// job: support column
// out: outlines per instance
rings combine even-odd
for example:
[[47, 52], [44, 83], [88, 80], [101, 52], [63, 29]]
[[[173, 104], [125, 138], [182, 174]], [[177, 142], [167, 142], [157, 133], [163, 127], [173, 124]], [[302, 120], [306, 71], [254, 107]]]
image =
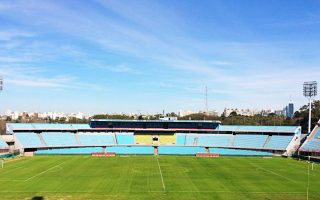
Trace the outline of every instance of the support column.
[[312, 133], [311, 132], [311, 110], [312, 109], [311, 105], [312, 107], [311, 102], [311, 98], [309, 98], [309, 117], [308, 130], [308, 134]]

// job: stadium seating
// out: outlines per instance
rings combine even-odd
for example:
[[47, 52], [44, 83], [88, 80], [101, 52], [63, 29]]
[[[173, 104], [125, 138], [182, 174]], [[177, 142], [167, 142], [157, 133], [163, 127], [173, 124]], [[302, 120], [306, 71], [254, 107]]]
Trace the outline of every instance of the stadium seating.
[[293, 137], [291, 136], [282, 136], [274, 135], [273, 137], [272, 135], [270, 139], [265, 146], [265, 148], [270, 149], [286, 149]]
[[209, 135], [199, 134], [198, 138], [198, 142], [197, 145], [200, 146], [210, 146], [223, 147], [227, 147], [231, 145], [231, 140], [233, 136], [234, 135], [226, 134], [213, 134]]
[[[172, 135], [153, 134], [151, 134], [145, 135], [141, 134], [136, 134], [135, 137], [135, 142], [136, 144], [151, 145], [165, 145], [169, 144], [171, 145], [176, 143], [176, 136], [172, 134]], [[156, 137], [158, 138], [158, 141], [154, 141], [153, 138]]]
[[135, 137], [135, 142], [136, 144], [151, 145], [153, 144], [152, 140], [152, 136], [151, 135], [147, 135], [137, 134], [133, 137]]
[[[311, 134], [307, 137], [307, 139], [303, 144], [300, 149], [300, 151], [311, 152], [320, 152], [320, 128], [318, 124], [313, 130]], [[320, 119], [319, 122], [317, 123], [320, 123]]]
[[314, 138], [316, 139], [320, 139], [320, 129], [318, 128], [317, 132], [315, 134]]
[[309, 140], [305, 142], [302, 147], [301, 150], [306, 151], [316, 151], [320, 152], [320, 140]]
[[132, 155], [139, 154], [153, 154], [154, 152], [153, 146], [152, 148], [151, 146], [145, 147], [129, 147], [119, 146], [115, 146], [113, 147], [108, 147], [106, 148], [106, 152], [115, 152], [117, 154], [134, 154]]
[[35, 129], [40, 130], [60, 130], [83, 129], [88, 129], [90, 128], [89, 124], [68, 124], [50, 123], [33, 123], [31, 124]]
[[7, 123], [7, 127], [10, 129], [15, 130], [33, 130], [34, 128], [33, 124], [31, 123]]
[[179, 145], [185, 145], [186, 141], [186, 134], [182, 133], [177, 133], [176, 136], [176, 144]]
[[81, 133], [77, 134], [78, 138], [79, 138], [81, 146], [82, 145], [106, 145], [115, 144], [114, 138], [114, 134], [112, 133], [104, 133], [100, 134], [96, 133]]
[[273, 153], [265, 152], [250, 150], [233, 149], [217, 148], [209, 148], [210, 153], [215, 153], [223, 155], [240, 155], [247, 156], [251, 155], [258, 156], [271, 156], [272, 154]]
[[167, 145], [171, 145], [176, 143], [176, 135], [172, 134], [174, 135], [162, 135], [158, 136], [160, 137], [160, 144]]
[[45, 146], [41, 141], [39, 137], [36, 133], [15, 133], [15, 136], [17, 139], [21, 144], [24, 148], [29, 148]]
[[198, 138], [197, 134], [186, 134], [185, 145], [188, 146], [197, 146]]
[[296, 132], [299, 127], [297, 126], [247, 126], [243, 125], [239, 126], [229, 125], [220, 125], [218, 129], [218, 131], [224, 131], [243, 132], [288, 132], [292, 133]]
[[8, 146], [6, 142], [2, 140], [1, 136], [0, 139], [0, 149], [8, 148]]
[[121, 132], [123, 133], [116, 133], [116, 136], [117, 144], [121, 145], [128, 144], [134, 144], [134, 136], [132, 132], [123, 132], [125, 133]]
[[197, 147], [181, 147], [163, 146], [159, 146], [158, 149], [158, 153], [159, 155], [164, 154], [164, 155], [167, 154], [184, 155], [193, 155], [197, 153], [206, 153], [205, 148]]
[[[66, 150], [42, 151], [48, 153], [59, 153], [63, 154], [90, 153], [102, 150], [93, 148], [96, 145], [98, 149], [107, 145], [106, 152], [115, 152], [118, 154], [153, 154], [158, 149], [151, 147], [159, 145], [158, 150], [159, 154], [187, 154], [203, 153], [206, 147], [216, 150], [219, 149], [218, 153], [220, 152], [232, 155], [258, 155], [255, 150], [280, 150], [276, 153], [284, 153], [293, 138], [301, 135], [301, 128], [297, 126], [239, 126], [221, 125], [215, 130], [208, 132], [193, 130], [191, 132], [170, 134], [168, 131], [164, 132], [155, 131], [149, 132], [126, 132], [127, 129], [119, 129], [117, 133], [106, 133], [110, 130], [90, 128], [89, 124], [71, 124], [19, 123], [8, 123], [7, 128], [7, 135], [13, 134], [12, 141], [16, 140], [19, 148], [21, 143], [22, 148], [52, 147], [61, 148], [66, 147]], [[320, 140], [320, 131], [317, 127], [309, 137], [309, 140]], [[317, 142], [306, 143], [305, 147], [309, 149], [320, 149]], [[241, 147], [243, 149], [251, 149], [251, 151], [240, 151]], [[289, 149], [298, 145], [293, 142]], [[235, 150], [227, 150], [224, 148], [232, 148]], [[0, 147], [4, 145], [2, 141]]]
[[102, 152], [103, 150], [103, 148], [99, 147], [90, 147], [88, 148], [69, 148], [57, 149], [43, 150], [39, 150], [34, 153], [36, 154], [90, 154], [94, 152]]
[[84, 129], [90, 129], [90, 128], [89, 124], [68, 124], [50, 123], [8, 123], [7, 126], [8, 129], [16, 131], [17, 130], [65, 130]]
[[235, 137], [233, 147], [237, 147], [254, 148], [263, 148], [263, 146], [265, 143], [268, 136], [266, 135], [235, 135]]
[[64, 132], [43, 132], [41, 134], [47, 146], [57, 146], [55, 147], [64, 146], [77, 146], [79, 145], [76, 140], [75, 137], [74, 133]]

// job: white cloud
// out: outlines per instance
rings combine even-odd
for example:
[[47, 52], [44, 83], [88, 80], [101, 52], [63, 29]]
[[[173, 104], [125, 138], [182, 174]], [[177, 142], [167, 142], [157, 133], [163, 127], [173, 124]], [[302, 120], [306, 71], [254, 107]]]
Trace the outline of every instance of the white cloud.
[[0, 41], [9, 41], [15, 38], [27, 38], [34, 37], [36, 34], [35, 33], [22, 31], [16, 30], [0, 30]]
[[55, 75], [47, 76], [43, 75], [46, 71], [41, 67], [0, 67], [0, 75], [2, 75], [4, 79], [4, 85], [14, 86], [25, 87], [35, 88], [68, 89], [85, 89], [102, 90], [107, 89], [101, 86], [96, 84], [79, 81], [76, 77], [68, 75], [63, 75], [53, 76]]
[[[162, 33], [180, 23], [179, 17], [171, 13], [167, 16], [159, 4], [157, 12], [136, 4], [135, 9], [118, 2], [101, 2], [106, 8], [116, 13], [116, 17], [101, 12], [97, 12], [89, 7], [76, 9], [61, 5], [55, 1], [48, 1], [44, 2], [34, 1], [29, 2], [19, 1], [7, 11], [8, 6], [0, 6], [11, 17], [30, 24], [30, 26], [56, 32], [64, 36], [81, 40], [98, 46], [107, 56], [110, 51], [117, 54], [133, 56], [141, 60], [153, 62], [164, 66], [159, 70], [159, 75], [163, 75], [165, 71], [174, 72], [165, 83], [159, 85], [165, 87], [180, 88], [191, 93], [202, 93], [204, 85], [208, 85], [211, 94], [224, 96], [227, 101], [233, 101], [242, 105], [263, 106], [267, 102], [275, 105], [281, 101], [285, 102], [290, 94], [300, 95], [299, 84], [306, 80], [317, 80], [320, 75], [318, 71], [305, 71], [301, 68], [318, 69], [319, 59], [312, 55], [320, 53], [315, 44], [310, 44], [307, 49], [295, 48], [299, 46], [307, 47], [294, 41], [285, 43], [265, 41], [252, 42], [214, 41], [216, 40], [194, 38], [179, 34], [185, 31], [181, 25], [178, 35]], [[94, 56], [90, 57], [90, 50], [87, 51], [68, 44], [64, 47], [48, 42], [44, 44], [38, 44], [25, 50], [33, 50], [31, 57], [20, 53], [20, 57], [1, 54], [0, 61], [10, 63], [29, 61], [46, 56], [46, 60], [54, 60], [59, 53], [68, 55], [77, 58], [72, 61], [86, 63], [91, 67], [122, 73], [142, 73], [130, 63], [112, 65], [103, 59], [96, 61]], [[98, 87], [93, 84], [77, 83], [78, 78], [72, 77], [64, 79], [58, 76], [45, 76], [41, 73], [28, 74], [28, 76], [21, 76], [11, 80], [11, 84], [22, 86], [58, 88], [66, 88], [68, 84], [73, 87]], [[12, 40], [18, 37], [34, 37], [39, 36], [28, 32], [4, 31], [0, 35], [0, 40]], [[306, 62], [306, 58], [300, 58], [301, 54], [310, 55], [311, 59]], [[55, 50], [42, 51], [46, 48]], [[21, 10], [23, 11], [21, 15], [17, 15]], [[300, 97], [294, 97], [301, 102]], [[12, 52], [8, 46], [8, 53]]]

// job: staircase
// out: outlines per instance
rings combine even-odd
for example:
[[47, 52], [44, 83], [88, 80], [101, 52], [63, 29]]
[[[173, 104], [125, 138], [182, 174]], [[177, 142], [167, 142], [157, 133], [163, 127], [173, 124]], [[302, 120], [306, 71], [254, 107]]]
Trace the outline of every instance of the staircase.
[[39, 134], [37, 134], [40, 140], [43, 145], [43, 146], [47, 146], [47, 145], [40, 132]]
[[114, 138], [114, 144], [118, 144], [116, 136], [116, 133], [112, 133]]
[[75, 135], [75, 138], [78, 145], [81, 145], [81, 143], [77, 133], [73, 134]]
[[234, 145], [234, 143], [236, 135], [232, 135], [231, 137], [230, 146], [233, 147]]
[[268, 136], [268, 137], [263, 145], [263, 148], [265, 148], [269, 142], [272, 136]]

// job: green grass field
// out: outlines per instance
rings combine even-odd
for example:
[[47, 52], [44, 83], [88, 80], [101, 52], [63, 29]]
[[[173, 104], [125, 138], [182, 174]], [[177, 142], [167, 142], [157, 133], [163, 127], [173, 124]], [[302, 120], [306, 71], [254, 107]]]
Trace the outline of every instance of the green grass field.
[[[283, 158], [239, 157], [201, 158], [182, 156], [162, 156], [158, 158], [151, 156], [111, 157], [67, 156], [34, 156], [36, 157], [24, 158], [5, 162], [4, 168], [0, 170], [0, 199], [31, 199], [35, 197], [43, 197], [43, 199], [193, 199], [297, 199], [307, 199], [308, 166], [306, 162]], [[310, 176], [309, 199], [320, 199], [320, 165], [315, 165], [314, 170], [310, 170]]]

